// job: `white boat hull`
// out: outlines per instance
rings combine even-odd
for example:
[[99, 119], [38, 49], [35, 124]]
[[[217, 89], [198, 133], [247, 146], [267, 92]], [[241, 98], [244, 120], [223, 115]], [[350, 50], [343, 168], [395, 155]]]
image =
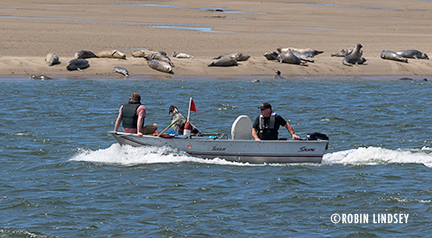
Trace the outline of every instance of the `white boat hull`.
[[139, 137], [135, 134], [116, 132], [111, 131], [110, 133], [120, 145], [129, 145], [138, 147], [147, 146], [151, 146], [160, 147], [167, 146], [184, 151], [190, 155], [202, 158], [221, 158], [230, 161], [259, 164], [266, 163], [321, 163], [323, 155], [328, 143], [326, 140], [285, 140], [265, 141], [243, 140], [238, 140], [216, 139], [204, 137], [196, 137], [190, 138], [174, 137], [168, 138], [153, 136], [147, 136]]

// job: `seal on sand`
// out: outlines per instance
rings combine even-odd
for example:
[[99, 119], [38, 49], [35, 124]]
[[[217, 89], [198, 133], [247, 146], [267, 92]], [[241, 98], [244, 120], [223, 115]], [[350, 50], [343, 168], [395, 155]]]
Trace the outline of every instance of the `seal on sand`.
[[123, 53], [119, 51], [115, 50], [110, 50], [106, 51], [102, 51], [96, 54], [97, 57], [102, 58], [111, 58], [122, 59], [126, 59], [126, 55]]
[[237, 66], [238, 64], [236, 60], [230, 57], [225, 57], [218, 59], [209, 64], [208, 63], [208, 67], [217, 66], [227, 67], [232, 66]]
[[127, 69], [126, 69], [122, 67], [114, 67], [113, 70], [114, 72], [119, 73], [125, 76], [126, 77], [130, 77], [130, 76]]
[[152, 51], [140, 50], [135, 52], [134, 51], [131, 55], [135, 58], [139, 58], [142, 57], [142, 58], [146, 55], [158, 53], [160, 52]]
[[48, 80], [52, 79], [52, 78], [45, 75], [34, 75], [34, 74], [29, 77], [29, 78], [33, 80]]
[[229, 53], [227, 54], [223, 54], [213, 58], [214, 59], [220, 59], [222, 58], [229, 57], [236, 60], [237, 62], [237, 58], [241, 57], [242, 55], [242, 53]]
[[342, 49], [338, 52], [334, 54], [331, 54], [332, 57], [345, 57], [345, 56], [354, 54], [360, 57], [362, 57], [363, 53], [362, 49], [361, 51], [362, 45], [360, 44], [358, 44], [354, 47], [350, 47], [346, 49]]
[[247, 61], [250, 57], [251, 56], [242, 53], [242, 55], [236, 58], [236, 61]]
[[296, 57], [292, 51], [287, 51], [286, 53], [282, 53], [278, 55], [278, 61], [281, 63], [298, 64], [296, 65], [308, 66], [303, 62], [297, 57], [297, 55]]
[[357, 43], [353, 50], [351, 51], [353, 52], [350, 52], [346, 55], [354, 55], [360, 57], [362, 57], [363, 51], [361, 49], [363, 46], [359, 43]]
[[233, 59], [237, 61], [245, 61], [249, 59], [250, 57], [251, 56], [241, 53], [229, 53], [227, 54], [223, 54], [219, 56], [214, 58], [215, 59], [219, 59], [227, 57], [231, 57]]
[[172, 68], [170, 64], [169, 63], [165, 61], [161, 61], [156, 59], [152, 59], [148, 61], [148, 64], [150, 68], [163, 72], [173, 74]]
[[381, 58], [383, 59], [399, 61], [407, 63], [408, 61], [409, 60], [397, 54], [395, 53], [397, 52], [387, 50], [383, 50], [380, 55]]
[[293, 54], [301, 60], [309, 62], [312, 62], [313, 64], [314, 60], [310, 58], [310, 57], [305, 54], [302, 53], [298, 51], [291, 51]]
[[268, 52], [264, 53], [264, 57], [268, 60], [277, 60], [277, 58], [279, 54], [277, 52], [271, 51], [273, 52]]
[[339, 52], [332, 54], [331, 53], [331, 57], [344, 57], [348, 54], [346, 54], [346, 50], [345, 49], [341, 49]]
[[172, 52], [172, 56], [178, 58], [184, 58], [193, 59], [194, 57], [188, 54], [184, 53]]
[[284, 48], [280, 47], [277, 49], [279, 53], [285, 53], [289, 51], [297, 51], [304, 54], [307, 52], [311, 52], [313, 55], [317, 55], [322, 53], [325, 51], [321, 51], [310, 48], [302, 48], [304, 49], [289, 47]]
[[93, 52], [85, 50], [81, 50], [81, 51], [76, 52], [74, 56], [75, 56], [76, 59], [94, 58], [98, 58], [97, 57]]
[[427, 54], [421, 52], [417, 50], [402, 50], [395, 53], [405, 58], [423, 59], [429, 59], [427, 55]]
[[73, 59], [69, 61], [66, 66], [67, 70], [76, 70], [83, 71], [81, 70], [89, 67], [89, 62], [87, 60], [83, 59]]
[[50, 67], [56, 64], [60, 64], [59, 58], [57, 54], [55, 53], [48, 53], [45, 58], [45, 61]]
[[155, 53], [151, 54], [148, 54], [143, 57], [148, 60], [153, 60], [153, 59], [166, 62], [167, 63], [172, 67], [175, 67], [171, 60], [167, 55], [160, 53]]
[[347, 66], [351, 66], [359, 64], [362, 64], [367, 61], [366, 60], [365, 58], [354, 55], [348, 55], [343, 58], [342, 63]]

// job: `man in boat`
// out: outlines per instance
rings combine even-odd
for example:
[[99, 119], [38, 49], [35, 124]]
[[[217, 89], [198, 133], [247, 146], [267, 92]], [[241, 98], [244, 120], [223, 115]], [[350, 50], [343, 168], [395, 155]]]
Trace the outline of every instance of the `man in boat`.
[[282, 117], [274, 112], [272, 110], [271, 104], [267, 103], [263, 103], [260, 107], [258, 107], [261, 111], [261, 115], [257, 117], [253, 125], [252, 132], [253, 137], [256, 141], [263, 140], [278, 140], [278, 131], [280, 126], [285, 127], [291, 135], [294, 140], [300, 140], [300, 137], [295, 134], [293, 129], [291, 125]]
[[120, 107], [118, 116], [115, 125], [114, 131], [117, 132], [120, 126], [120, 123], [122, 123], [122, 128], [123, 132], [128, 133], [137, 133], [138, 137], [142, 137], [143, 134], [152, 134], [158, 129], [156, 124], [149, 125], [144, 127], [144, 123], [146, 115], [146, 110], [145, 106], [141, 102], [141, 96], [137, 93], [133, 93], [128, 103], [124, 104]]

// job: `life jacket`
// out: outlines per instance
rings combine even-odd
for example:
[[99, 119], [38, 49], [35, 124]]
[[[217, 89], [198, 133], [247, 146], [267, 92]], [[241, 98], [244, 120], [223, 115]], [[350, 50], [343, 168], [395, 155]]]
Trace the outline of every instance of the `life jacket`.
[[267, 125], [265, 125], [265, 119], [261, 114], [259, 117], [259, 129], [257, 133], [259, 138], [262, 140], [277, 140], [278, 138], [278, 131], [276, 127], [276, 113], [272, 112], [272, 113], [269, 119]]
[[269, 124], [267, 128], [264, 124], [264, 118], [262, 115], [258, 116], [260, 117], [259, 120], [259, 127], [260, 131], [265, 129], [269, 129], [271, 130], [275, 129], [275, 121], [276, 113], [274, 112], [272, 112], [269, 121], [270, 119]]
[[137, 109], [141, 104], [140, 102], [136, 101], [129, 101], [129, 102], [123, 105], [122, 112], [122, 126], [126, 128], [136, 128], [137, 126], [137, 121], [138, 117], [137, 113]]

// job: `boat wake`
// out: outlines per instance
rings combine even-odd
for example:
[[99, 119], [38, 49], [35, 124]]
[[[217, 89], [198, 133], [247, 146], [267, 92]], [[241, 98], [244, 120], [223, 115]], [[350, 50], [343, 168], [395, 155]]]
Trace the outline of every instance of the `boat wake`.
[[419, 149], [402, 149], [392, 150], [379, 147], [364, 147], [360, 148], [324, 154], [322, 164], [341, 164], [364, 165], [373, 165], [391, 163], [415, 163], [422, 164], [428, 167], [432, 167], [432, 148], [426, 147]]
[[[192, 162], [199, 163], [223, 165], [246, 166], [269, 166], [264, 164], [252, 164], [233, 162], [227, 161], [223, 159], [204, 159], [193, 157], [182, 151], [166, 147], [143, 147], [121, 146], [116, 143], [107, 148], [95, 151], [83, 149], [79, 149], [77, 154], [70, 159], [72, 161], [82, 161], [100, 163], [115, 164], [123, 166], [133, 166], [141, 164], [170, 163]], [[322, 164], [317, 166], [332, 164], [355, 165], [373, 165], [391, 163], [414, 163], [423, 164], [428, 167], [432, 167], [432, 148], [427, 147], [420, 149], [402, 149], [392, 150], [379, 147], [364, 147], [360, 148], [335, 152], [324, 154]], [[272, 164], [272, 166], [286, 166], [286, 164]]]
[[189, 162], [224, 165], [251, 166], [257, 166], [248, 164], [227, 161], [222, 159], [204, 159], [193, 157], [182, 151], [170, 148], [171, 147], [134, 147], [127, 145], [120, 146], [119, 144], [115, 143], [108, 148], [95, 151], [82, 149], [79, 149], [78, 153], [72, 158], [69, 160], [76, 161], [97, 162], [99, 163], [116, 164], [124, 166], [133, 166], [141, 164], [168, 163], [174, 163]]

